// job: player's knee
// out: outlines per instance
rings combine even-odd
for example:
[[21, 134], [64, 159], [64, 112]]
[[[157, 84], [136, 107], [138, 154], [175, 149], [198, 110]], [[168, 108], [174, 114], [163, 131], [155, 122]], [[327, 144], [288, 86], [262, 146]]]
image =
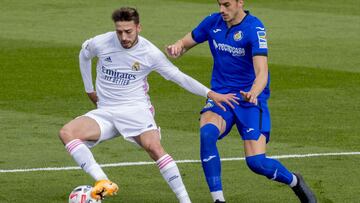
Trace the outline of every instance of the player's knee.
[[64, 127], [62, 127], [59, 131], [58, 135], [61, 140], [65, 140], [63, 139], [69, 136], [69, 132], [68, 129], [67, 129]]
[[73, 135], [72, 130], [65, 126], [61, 128], [58, 135], [59, 135], [60, 140], [65, 144], [69, 142], [74, 139], [75, 139], [74, 134]]
[[269, 170], [266, 167], [266, 163], [265, 165], [266, 159], [266, 158], [265, 154], [261, 154], [257, 155], [246, 157], [246, 162], [248, 167], [255, 173], [260, 174], [258, 175], [263, 175], [269, 178], [269, 177], [271, 178], [273, 173]]
[[164, 154], [164, 150], [160, 143], [148, 143], [142, 146], [149, 154], [153, 159], [159, 158]]
[[201, 148], [205, 149], [210, 147], [210, 148], [216, 145], [217, 140], [219, 135], [219, 131], [217, 127], [215, 125], [211, 124], [207, 124], [202, 127], [201, 126], [200, 132], [200, 136]]

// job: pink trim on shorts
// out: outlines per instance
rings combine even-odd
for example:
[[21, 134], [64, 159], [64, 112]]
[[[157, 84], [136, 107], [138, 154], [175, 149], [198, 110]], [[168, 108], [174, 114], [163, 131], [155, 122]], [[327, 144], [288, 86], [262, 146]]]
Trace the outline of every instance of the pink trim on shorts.
[[150, 100], [150, 96], [148, 94], [149, 89], [149, 85], [147, 81], [147, 77], [144, 77], [143, 82], [144, 82], [143, 86], [142, 86], [147, 100], [148, 104], [151, 104]]
[[153, 116], [155, 115], [155, 110], [153, 106], [152, 105], [149, 109]]

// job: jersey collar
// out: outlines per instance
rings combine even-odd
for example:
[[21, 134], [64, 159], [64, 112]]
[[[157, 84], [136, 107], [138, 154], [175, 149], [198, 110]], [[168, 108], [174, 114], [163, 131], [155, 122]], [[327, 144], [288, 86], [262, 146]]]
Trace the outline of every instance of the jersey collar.
[[[241, 25], [246, 19], [250, 14], [251, 13], [247, 10], [244, 11], [246, 14], [242, 20], [238, 23], [229, 27], [230, 30], [233, 26], [234, 27]], [[226, 22], [225, 23], [226, 25]]]

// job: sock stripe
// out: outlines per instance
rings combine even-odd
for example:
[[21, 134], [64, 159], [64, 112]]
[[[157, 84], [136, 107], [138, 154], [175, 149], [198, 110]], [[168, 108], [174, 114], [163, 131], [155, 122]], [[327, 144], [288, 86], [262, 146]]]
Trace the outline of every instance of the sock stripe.
[[75, 143], [80, 142], [82, 141], [79, 139], [75, 139], [71, 141], [67, 144], [66, 143], [66, 148], [68, 148], [75, 144]]
[[78, 146], [84, 144], [82, 142], [80, 143], [78, 143], [68, 150], [69, 153], [71, 154]]
[[169, 157], [172, 157], [168, 154], [167, 154], [163, 156], [156, 161], [157, 165], [158, 164], [164, 160], [165, 159]]
[[172, 156], [168, 156], [166, 157], [157, 163], [158, 166], [162, 165], [163, 163], [172, 158], [170, 157]]
[[173, 162], [173, 159], [170, 157], [164, 160], [160, 163], [159, 162], [158, 166], [160, 170], [170, 163]]
[[83, 142], [80, 140], [74, 140], [74, 141], [68, 144], [66, 148], [69, 149], [75, 148], [74, 147], [74, 146], [78, 145], [78, 144]]
[[84, 143], [79, 139], [75, 139], [77, 140], [74, 140], [67, 144], [66, 147], [67, 150], [71, 155], [74, 150], [75, 149], [80, 145]]

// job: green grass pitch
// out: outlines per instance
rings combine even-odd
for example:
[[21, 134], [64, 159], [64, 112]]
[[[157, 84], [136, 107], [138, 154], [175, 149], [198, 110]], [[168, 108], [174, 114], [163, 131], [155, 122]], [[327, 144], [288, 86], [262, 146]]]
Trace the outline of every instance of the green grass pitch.
[[[217, 12], [217, 1], [201, 0], [106, 0], [71, 1], [61, 0], [0, 0], [0, 170], [76, 166], [57, 136], [59, 130], [66, 122], [90, 110], [93, 106], [85, 94], [78, 65], [78, 54], [82, 42], [90, 37], [112, 30], [113, 26], [110, 16], [114, 9], [123, 6], [134, 6], [139, 9], [143, 30], [141, 34], [162, 49], [187, 33], [211, 12]], [[251, 13], [261, 18], [268, 30], [270, 71], [272, 92], [269, 102], [272, 118], [272, 133], [267, 155], [278, 155], [339, 152], [360, 152], [360, 34], [360, 5], [358, 0], [302, 0], [255, 0], [244, 2]], [[205, 99], [191, 94], [153, 72], [149, 78], [151, 99], [156, 111], [156, 119], [162, 130], [162, 142], [166, 150], [177, 160], [199, 160], [198, 118]], [[289, 159], [280, 160], [291, 170], [301, 172], [317, 195], [320, 203], [360, 202], [360, 155], [348, 156], [329, 156]], [[68, 193], [78, 185], [93, 184], [92, 178], [80, 170], [46, 171], [19, 173], [0, 173], [0, 203], [28, 202], [47, 203], [67, 202]], [[298, 202], [288, 187], [251, 173], [243, 161], [229, 161], [222, 164], [224, 192], [228, 202]], [[115, 198], [108, 198], [103, 202], [176, 202], [176, 198], [160, 175], [155, 165], [104, 168], [110, 178], [120, 184], [120, 192]], [[100, 164], [124, 162], [151, 161], [144, 151], [119, 138], [99, 145], [92, 151]], [[172, 61], [189, 75], [208, 85], [211, 72], [212, 61], [206, 43], [192, 50], [185, 57]], [[200, 163], [183, 163], [178, 165], [193, 202], [212, 202], [204, 179]], [[242, 142], [235, 129], [218, 144], [222, 158], [231, 157], [244, 157]]]

